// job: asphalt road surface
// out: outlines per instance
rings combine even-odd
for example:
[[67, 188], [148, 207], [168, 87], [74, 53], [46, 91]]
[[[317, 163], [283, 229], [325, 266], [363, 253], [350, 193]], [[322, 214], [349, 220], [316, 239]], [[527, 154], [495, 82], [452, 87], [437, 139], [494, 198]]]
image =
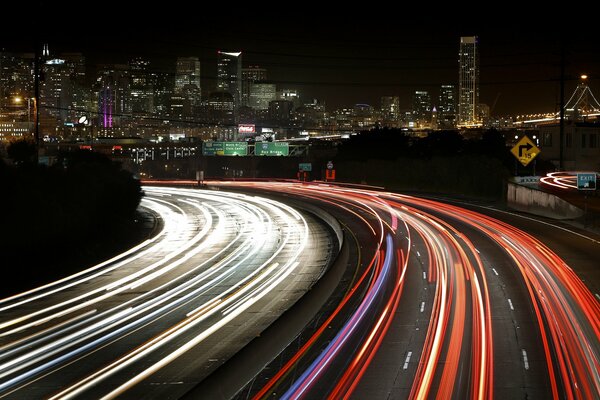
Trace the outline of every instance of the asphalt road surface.
[[[358, 264], [348, 266], [356, 271], [337, 306], [322, 311], [293, 348], [266, 368], [264, 372], [241, 392], [238, 398], [346, 398], [352, 396], [357, 399], [452, 398], [600, 398], [600, 308], [596, 267], [599, 241], [533, 221], [517, 223], [524, 229], [543, 230], [545, 235], [531, 235], [496, 218], [455, 205], [359, 187], [343, 187], [321, 184], [235, 182], [218, 184], [222, 187], [270, 192], [320, 204], [347, 225], [354, 234], [371, 237], [359, 242]], [[586, 249], [581, 255], [596, 263], [595, 268], [589, 265], [590, 260], [572, 259], [573, 268], [552, 249], [579, 246]], [[508, 215], [495, 215], [503, 219], [519, 218]], [[556, 240], [558, 235], [569, 236], [564, 240]]]
[[142, 205], [162, 219], [163, 228], [155, 237], [103, 263], [61, 280], [0, 301], [0, 397], [20, 399], [47, 398], [178, 398], [260, 333], [319, 279], [332, 256], [332, 236], [325, 226], [307, 213], [301, 213], [284, 204], [264, 198], [222, 192], [146, 187]]

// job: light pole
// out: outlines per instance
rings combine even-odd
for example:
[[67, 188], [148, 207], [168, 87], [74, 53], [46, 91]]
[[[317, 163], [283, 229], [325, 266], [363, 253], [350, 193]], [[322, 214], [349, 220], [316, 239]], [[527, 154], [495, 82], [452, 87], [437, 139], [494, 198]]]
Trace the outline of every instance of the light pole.
[[[31, 132], [30, 113], [31, 101], [32, 98], [27, 97], [26, 99], [27, 101], [27, 119], [28, 133], [32, 133]], [[23, 98], [19, 96], [18, 96], [14, 98], [14, 102], [17, 104], [21, 104], [23, 102]], [[35, 99], [33, 99], [34, 101], [35, 103]]]

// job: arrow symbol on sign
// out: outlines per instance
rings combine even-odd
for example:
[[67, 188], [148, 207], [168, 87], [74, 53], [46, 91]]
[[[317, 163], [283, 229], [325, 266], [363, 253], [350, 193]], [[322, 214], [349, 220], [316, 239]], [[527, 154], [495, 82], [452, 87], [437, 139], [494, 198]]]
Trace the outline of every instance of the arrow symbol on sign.
[[529, 143], [528, 143], [524, 145], [520, 145], [518, 151], [519, 149], [519, 157], [523, 157], [523, 149], [524, 151], [524, 148], [527, 153], [533, 146]]

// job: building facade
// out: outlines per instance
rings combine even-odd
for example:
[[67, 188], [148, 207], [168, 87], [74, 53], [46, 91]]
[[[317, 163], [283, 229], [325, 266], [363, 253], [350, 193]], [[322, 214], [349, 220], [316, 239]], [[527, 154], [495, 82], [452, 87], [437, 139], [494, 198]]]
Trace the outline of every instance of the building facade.
[[480, 126], [479, 115], [479, 65], [478, 40], [477, 36], [460, 37], [459, 60], [459, 83], [458, 106], [458, 118], [457, 125], [460, 127], [473, 127]]
[[382, 96], [381, 99], [381, 110], [383, 122], [384, 126], [395, 127], [398, 125], [400, 118], [400, 104], [398, 96]]
[[[568, 120], [565, 121], [562, 148], [563, 146], [563, 164], [562, 168], [565, 170], [584, 171], [600, 171], [600, 123], [596, 122], [579, 122]], [[560, 125], [555, 123], [539, 126], [539, 133], [538, 144], [541, 150], [540, 157], [550, 161], [558, 167], [560, 166]]]
[[129, 65], [131, 73], [131, 110], [134, 115], [141, 116], [152, 116], [154, 113], [154, 87], [153, 76], [149, 70], [150, 62], [142, 58], [138, 57], [130, 61]]
[[102, 128], [113, 128], [128, 125], [131, 121], [131, 106], [130, 71], [128, 65], [105, 65], [101, 67], [96, 83], [98, 91], [98, 126]]
[[242, 60], [242, 52], [226, 52], [218, 51], [217, 68], [217, 91], [230, 93], [233, 99], [235, 109], [241, 105], [241, 95], [242, 77], [241, 70]]
[[429, 127], [431, 123], [432, 111], [431, 98], [429, 92], [425, 91], [415, 91], [413, 98], [413, 120], [416, 127], [422, 128]]
[[272, 83], [266, 83], [262, 82], [260, 83], [254, 83], [250, 84], [249, 99], [248, 106], [256, 110], [267, 110], [269, 107], [269, 103], [277, 99], [276, 85]]
[[251, 94], [250, 89], [252, 84], [257, 83], [265, 82], [267, 79], [267, 70], [258, 66], [250, 66], [247, 68], [242, 68], [242, 89], [241, 93], [242, 99], [242, 106], [249, 106], [250, 94]]
[[86, 84], [85, 63], [85, 57], [80, 53], [65, 53], [57, 57], [46, 60], [42, 66], [40, 84], [40, 113], [44, 117], [50, 117], [56, 119], [58, 125], [70, 122], [74, 122], [80, 117], [85, 114], [89, 114], [88, 105], [88, 100], [91, 93]]
[[440, 89], [439, 104], [438, 102], [437, 112], [438, 126], [443, 129], [451, 129], [456, 127], [456, 90], [455, 85], [441, 85]]

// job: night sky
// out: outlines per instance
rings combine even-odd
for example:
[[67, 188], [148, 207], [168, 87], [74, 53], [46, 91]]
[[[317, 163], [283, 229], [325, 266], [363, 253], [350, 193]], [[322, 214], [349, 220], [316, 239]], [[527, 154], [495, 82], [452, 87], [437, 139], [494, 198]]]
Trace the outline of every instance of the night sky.
[[300, 89], [304, 101], [317, 98], [325, 101], [329, 109], [363, 103], [379, 107], [381, 95], [399, 95], [401, 108], [410, 109], [412, 93], [416, 90], [429, 90], [435, 103], [441, 84], [458, 84], [458, 49], [460, 36], [479, 35], [481, 62], [481, 101], [493, 108], [492, 115], [555, 111], [558, 106], [561, 43], [565, 43], [566, 54], [567, 96], [573, 91], [580, 73], [588, 73], [592, 90], [600, 95], [600, 48], [592, 19], [587, 23], [566, 18], [557, 29], [557, 22], [514, 16], [501, 25], [486, 24], [477, 16], [461, 17], [466, 21], [477, 21], [477, 24], [461, 22], [450, 14], [437, 10], [446, 16], [446, 23], [438, 24], [432, 10], [406, 10], [402, 15], [394, 10], [379, 9], [329, 14], [314, 3], [286, 3], [287, 11], [277, 12], [234, 7], [205, 9], [180, 2], [164, 3], [165, 7], [155, 7], [139, 2], [123, 4], [110, 1], [88, 5], [45, 2], [38, 29], [25, 29], [28, 18], [11, 20], [1, 26], [0, 48], [17, 51], [29, 50], [36, 33], [49, 43], [51, 51], [82, 51], [86, 56], [92, 72], [96, 64], [118, 62], [125, 63], [134, 56], [148, 57], [156, 71], [173, 71], [176, 56], [199, 56], [202, 63], [203, 93], [215, 86], [216, 50], [243, 51], [243, 65], [258, 65], [268, 69], [269, 79], [281, 87]]

